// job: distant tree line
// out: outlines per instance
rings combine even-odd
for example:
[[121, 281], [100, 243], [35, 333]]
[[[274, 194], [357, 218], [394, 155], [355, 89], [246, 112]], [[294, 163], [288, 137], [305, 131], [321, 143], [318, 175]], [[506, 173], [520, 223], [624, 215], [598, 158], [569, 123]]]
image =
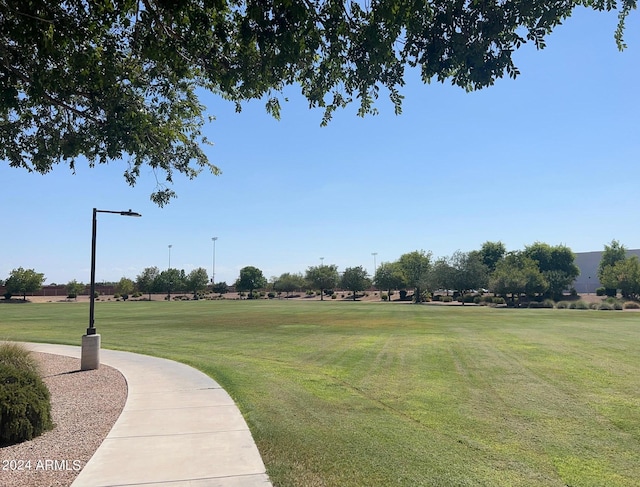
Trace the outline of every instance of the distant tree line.
[[[510, 300], [517, 300], [524, 296], [537, 299], [561, 299], [564, 292], [570, 289], [579, 273], [574, 254], [568, 246], [538, 242], [516, 251], [507, 251], [503, 243], [487, 241], [479, 249], [467, 252], [456, 251], [451, 256], [434, 259], [431, 252], [419, 250], [403, 254], [396, 261], [380, 263], [372, 277], [362, 266], [348, 267], [342, 272], [333, 264], [308, 267], [305, 273], [286, 273], [266, 279], [261, 270], [253, 266], [247, 266], [241, 269], [233, 287], [236, 292], [246, 293], [249, 298], [258, 297], [256, 293], [289, 297], [299, 292], [318, 292], [322, 300], [326, 296], [332, 296], [336, 290], [349, 291], [352, 299], [372, 287], [384, 292], [383, 296], [388, 300], [397, 290], [401, 300], [412, 300], [417, 303], [427, 300], [436, 292], [455, 295], [463, 301], [469, 293], [490, 292]], [[146, 267], [134, 280], [124, 277], [115, 284], [115, 291], [125, 300], [132, 295], [166, 293], [169, 300], [172, 293], [189, 292], [196, 299], [207, 292], [223, 295], [232, 288], [225, 282], [211, 283], [206, 270], [201, 267], [188, 272], [172, 268], [161, 271], [156, 267]], [[614, 296], [619, 292], [627, 299], [640, 300], [640, 259], [636, 256], [627, 256], [627, 249], [614, 239], [610, 244], [605, 245], [597, 274], [602, 286], [597, 294]], [[21, 295], [26, 301], [26, 294], [40, 290], [45, 279], [44, 274], [23, 267], [13, 270], [4, 283], [7, 300], [13, 295]], [[68, 296], [72, 298], [85, 291], [88, 286], [73, 279], [66, 286]]]

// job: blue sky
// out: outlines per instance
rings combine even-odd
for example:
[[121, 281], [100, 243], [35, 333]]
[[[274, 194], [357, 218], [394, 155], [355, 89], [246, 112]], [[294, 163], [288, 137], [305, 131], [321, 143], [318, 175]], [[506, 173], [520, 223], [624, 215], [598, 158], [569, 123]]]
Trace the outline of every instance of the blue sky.
[[340, 268], [362, 265], [372, 273], [375, 253], [377, 263], [395, 260], [403, 253], [424, 248], [437, 256], [476, 249], [485, 241], [501, 241], [512, 251], [537, 241], [567, 245], [576, 252], [599, 250], [614, 238], [631, 248], [640, 248], [637, 219], [640, 166], [640, 15], [633, 11], [626, 30], [627, 51], [618, 52], [613, 38], [616, 16], [579, 10], [548, 38], [546, 50], [538, 51], [529, 45], [514, 56], [521, 73], [517, 80], [503, 79], [490, 88], [472, 93], [442, 84], [422, 85], [415, 72], [409, 74], [402, 116], [395, 116], [390, 102], [380, 99], [380, 115], [363, 119], [355, 116], [356, 105], [336, 114], [329, 127], [320, 128], [321, 111], [308, 109], [306, 101], [289, 89], [280, 122], [267, 115], [261, 102], [249, 103], [239, 115], [228, 102], [207, 94], [202, 100], [216, 120], [205, 127], [206, 134], [216, 145], [206, 149], [211, 161], [223, 169], [220, 177], [204, 173], [194, 181], [176, 178], [174, 188], [180, 197], [161, 209], [148, 200], [156, 184], [153, 173], [143, 170], [136, 188], [128, 188], [122, 176], [126, 165], [117, 162], [91, 169], [78, 165], [75, 176], [62, 164], [44, 177], [0, 164], [2, 219], [0, 246], [0, 280], [17, 267], [33, 268], [46, 275], [46, 283], [89, 282], [92, 208], [138, 211], [142, 219], [103, 214], [98, 217], [97, 281], [118, 281], [122, 276], [134, 279], [147, 266], [167, 267], [171, 258], [171, 266], [188, 271], [202, 266], [211, 274], [213, 263], [213, 236], [217, 237], [215, 259], [216, 281], [234, 282], [242, 266], [258, 266], [268, 278], [286, 272], [301, 272], [322, 261]]

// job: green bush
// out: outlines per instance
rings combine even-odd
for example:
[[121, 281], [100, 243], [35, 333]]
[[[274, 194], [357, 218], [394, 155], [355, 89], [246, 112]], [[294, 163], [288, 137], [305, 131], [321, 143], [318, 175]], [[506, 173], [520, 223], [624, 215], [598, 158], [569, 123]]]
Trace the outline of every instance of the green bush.
[[32, 356], [30, 351], [23, 346], [16, 343], [7, 342], [5, 343], [0, 343], [0, 364], [6, 365], [12, 367], [33, 372], [39, 375], [40, 371], [37, 361]]
[[559, 309], [565, 309], [569, 308], [569, 302], [567, 301], [561, 301], [556, 304], [556, 308]]
[[614, 308], [612, 304], [607, 302], [602, 302], [598, 307], [599, 310], [613, 310]]
[[599, 303], [593, 302], [591, 303], [590, 303], [589, 307], [591, 310], [595, 310], [599, 309]]
[[388, 294], [383, 292], [380, 296], [382, 301], [387, 301], [389, 298]]
[[541, 303], [541, 307], [543, 308], [547, 308], [551, 309], [555, 307], [555, 302], [551, 299], [546, 299]]
[[596, 290], [596, 295], [599, 296], [604, 296], [606, 292], [606, 289], [603, 287], [598, 287]]
[[627, 301], [629, 302], [625, 302], [623, 306], [624, 309], [640, 309], [640, 303], [633, 301]]
[[587, 302], [580, 300], [579, 300], [575, 302], [575, 305], [573, 309], [585, 310], [589, 309], [589, 305]]
[[504, 305], [506, 302], [504, 298], [502, 297], [493, 297], [492, 300], [493, 304], [502, 305]]
[[38, 365], [24, 348], [14, 344], [1, 344], [0, 349], [0, 402], [0, 446], [5, 446], [29, 440], [52, 428], [50, 397], [48, 389], [37, 372]]
[[448, 303], [453, 301], [453, 300], [452, 296], [443, 296], [442, 301]]
[[334, 293], [331, 294], [331, 299], [336, 299], [337, 297], [338, 296]]

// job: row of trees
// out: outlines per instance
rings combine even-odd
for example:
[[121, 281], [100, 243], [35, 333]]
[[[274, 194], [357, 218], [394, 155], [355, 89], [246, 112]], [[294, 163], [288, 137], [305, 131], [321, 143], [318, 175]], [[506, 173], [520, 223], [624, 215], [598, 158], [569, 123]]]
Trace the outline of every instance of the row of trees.
[[[355, 301], [357, 294], [373, 286], [390, 294], [392, 290], [413, 290], [413, 301], [420, 302], [436, 290], [453, 291], [463, 296], [471, 291], [486, 290], [512, 299], [523, 295], [559, 299], [579, 274], [573, 251], [564, 245], [551, 246], [545, 243], [537, 242], [518, 251], [507, 252], [503, 243], [487, 241], [479, 249], [468, 252], [456, 251], [449, 257], [433, 258], [431, 252], [415, 251], [403, 254], [397, 261], [382, 263], [372, 278], [362, 266], [350, 267], [340, 273], [336, 265], [310, 266], [305, 273], [285, 273], [267, 280], [260, 269], [250, 266], [242, 268], [234, 285], [237, 292], [248, 291], [251, 297], [254, 291], [264, 289], [289, 295], [297, 291], [318, 290], [322, 300], [327, 292], [338, 288], [350, 291]], [[207, 271], [201, 267], [188, 272], [172, 268], [162, 271], [155, 267], [147, 267], [134, 280], [124, 277], [116, 284], [116, 291], [125, 299], [135, 291], [148, 294], [181, 291], [190, 291], [196, 296], [209, 288], [217, 294], [227, 293], [229, 286], [223, 281], [210, 286]], [[615, 296], [619, 289], [625, 298], [640, 300], [640, 259], [636, 256], [627, 256], [627, 249], [614, 239], [604, 250], [597, 274], [606, 294]], [[13, 270], [5, 283], [7, 296], [20, 293], [26, 300], [26, 294], [41, 289], [45, 276], [30, 269], [19, 268]], [[68, 295], [78, 295], [86, 289], [86, 285], [73, 280], [67, 284]]]
[[[135, 288], [139, 291], [146, 294], [159, 293], [167, 292], [169, 297], [173, 291], [187, 291], [192, 292], [195, 298], [200, 293], [205, 291], [209, 286], [209, 278], [206, 269], [201, 267], [194, 269], [187, 274], [184, 270], [180, 270], [173, 268], [161, 271], [156, 267], [149, 267], [144, 269], [140, 275], [138, 275], [135, 282]], [[216, 293], [223, 294], [227, 292], [229, 286], [224, 282], [214, 283], [211, 290]], [[134, 287], [134, 283], [131, 281], [131, 287]], [[121, 280], [117, 287], [120, 288]]]
[[559, 298], [580, 273], [573, 253], [566, 245], [553, 246], [537, 242], [520, 251], [507, 252], [502, 242], [485, 242], [480, 249], [469, 252], [455, 252], [452, 256], [433, 259], [431, 252], [415, 251], [403, 254], [396, 262], [381, 263], [372, 279], [361, 266], [348, 268], [340, 275], [335, 265], [323, 265], [308, 268], [305, 275], [285, 273], [273, 281], [274, 290], [287, 293], [307, 288], [320, 290], [322, 296], [326, 290], [338, 287], [353, 292], [354, 300], [357, 293], [372, 286], [390, 292], [399, 289], [412, 289], [414, 302], [421, 302], [431, 293], [437, 290], [453, 291], [462, 295], [479, 290], [490, 290], [497, 294], [514, 297], [523, 295]]

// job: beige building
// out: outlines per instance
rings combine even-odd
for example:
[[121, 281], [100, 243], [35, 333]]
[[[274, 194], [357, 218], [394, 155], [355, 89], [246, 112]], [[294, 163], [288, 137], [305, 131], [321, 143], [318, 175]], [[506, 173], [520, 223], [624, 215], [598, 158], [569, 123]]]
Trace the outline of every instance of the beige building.
[[[596, 251], [592, 252], [575, 253], [576, 258], [575, 263], [580, 269], [580, 274], [575, 281], [574, 286], [578, 293], [595, 293], [597, 288], [601, 286], [597, 276], [597, 271], [603, 252], [604, 251]], [[627, 250], [627, 256], [635, 255], [640, 258], [640, 249], [636, 249], [632, 250]]]

